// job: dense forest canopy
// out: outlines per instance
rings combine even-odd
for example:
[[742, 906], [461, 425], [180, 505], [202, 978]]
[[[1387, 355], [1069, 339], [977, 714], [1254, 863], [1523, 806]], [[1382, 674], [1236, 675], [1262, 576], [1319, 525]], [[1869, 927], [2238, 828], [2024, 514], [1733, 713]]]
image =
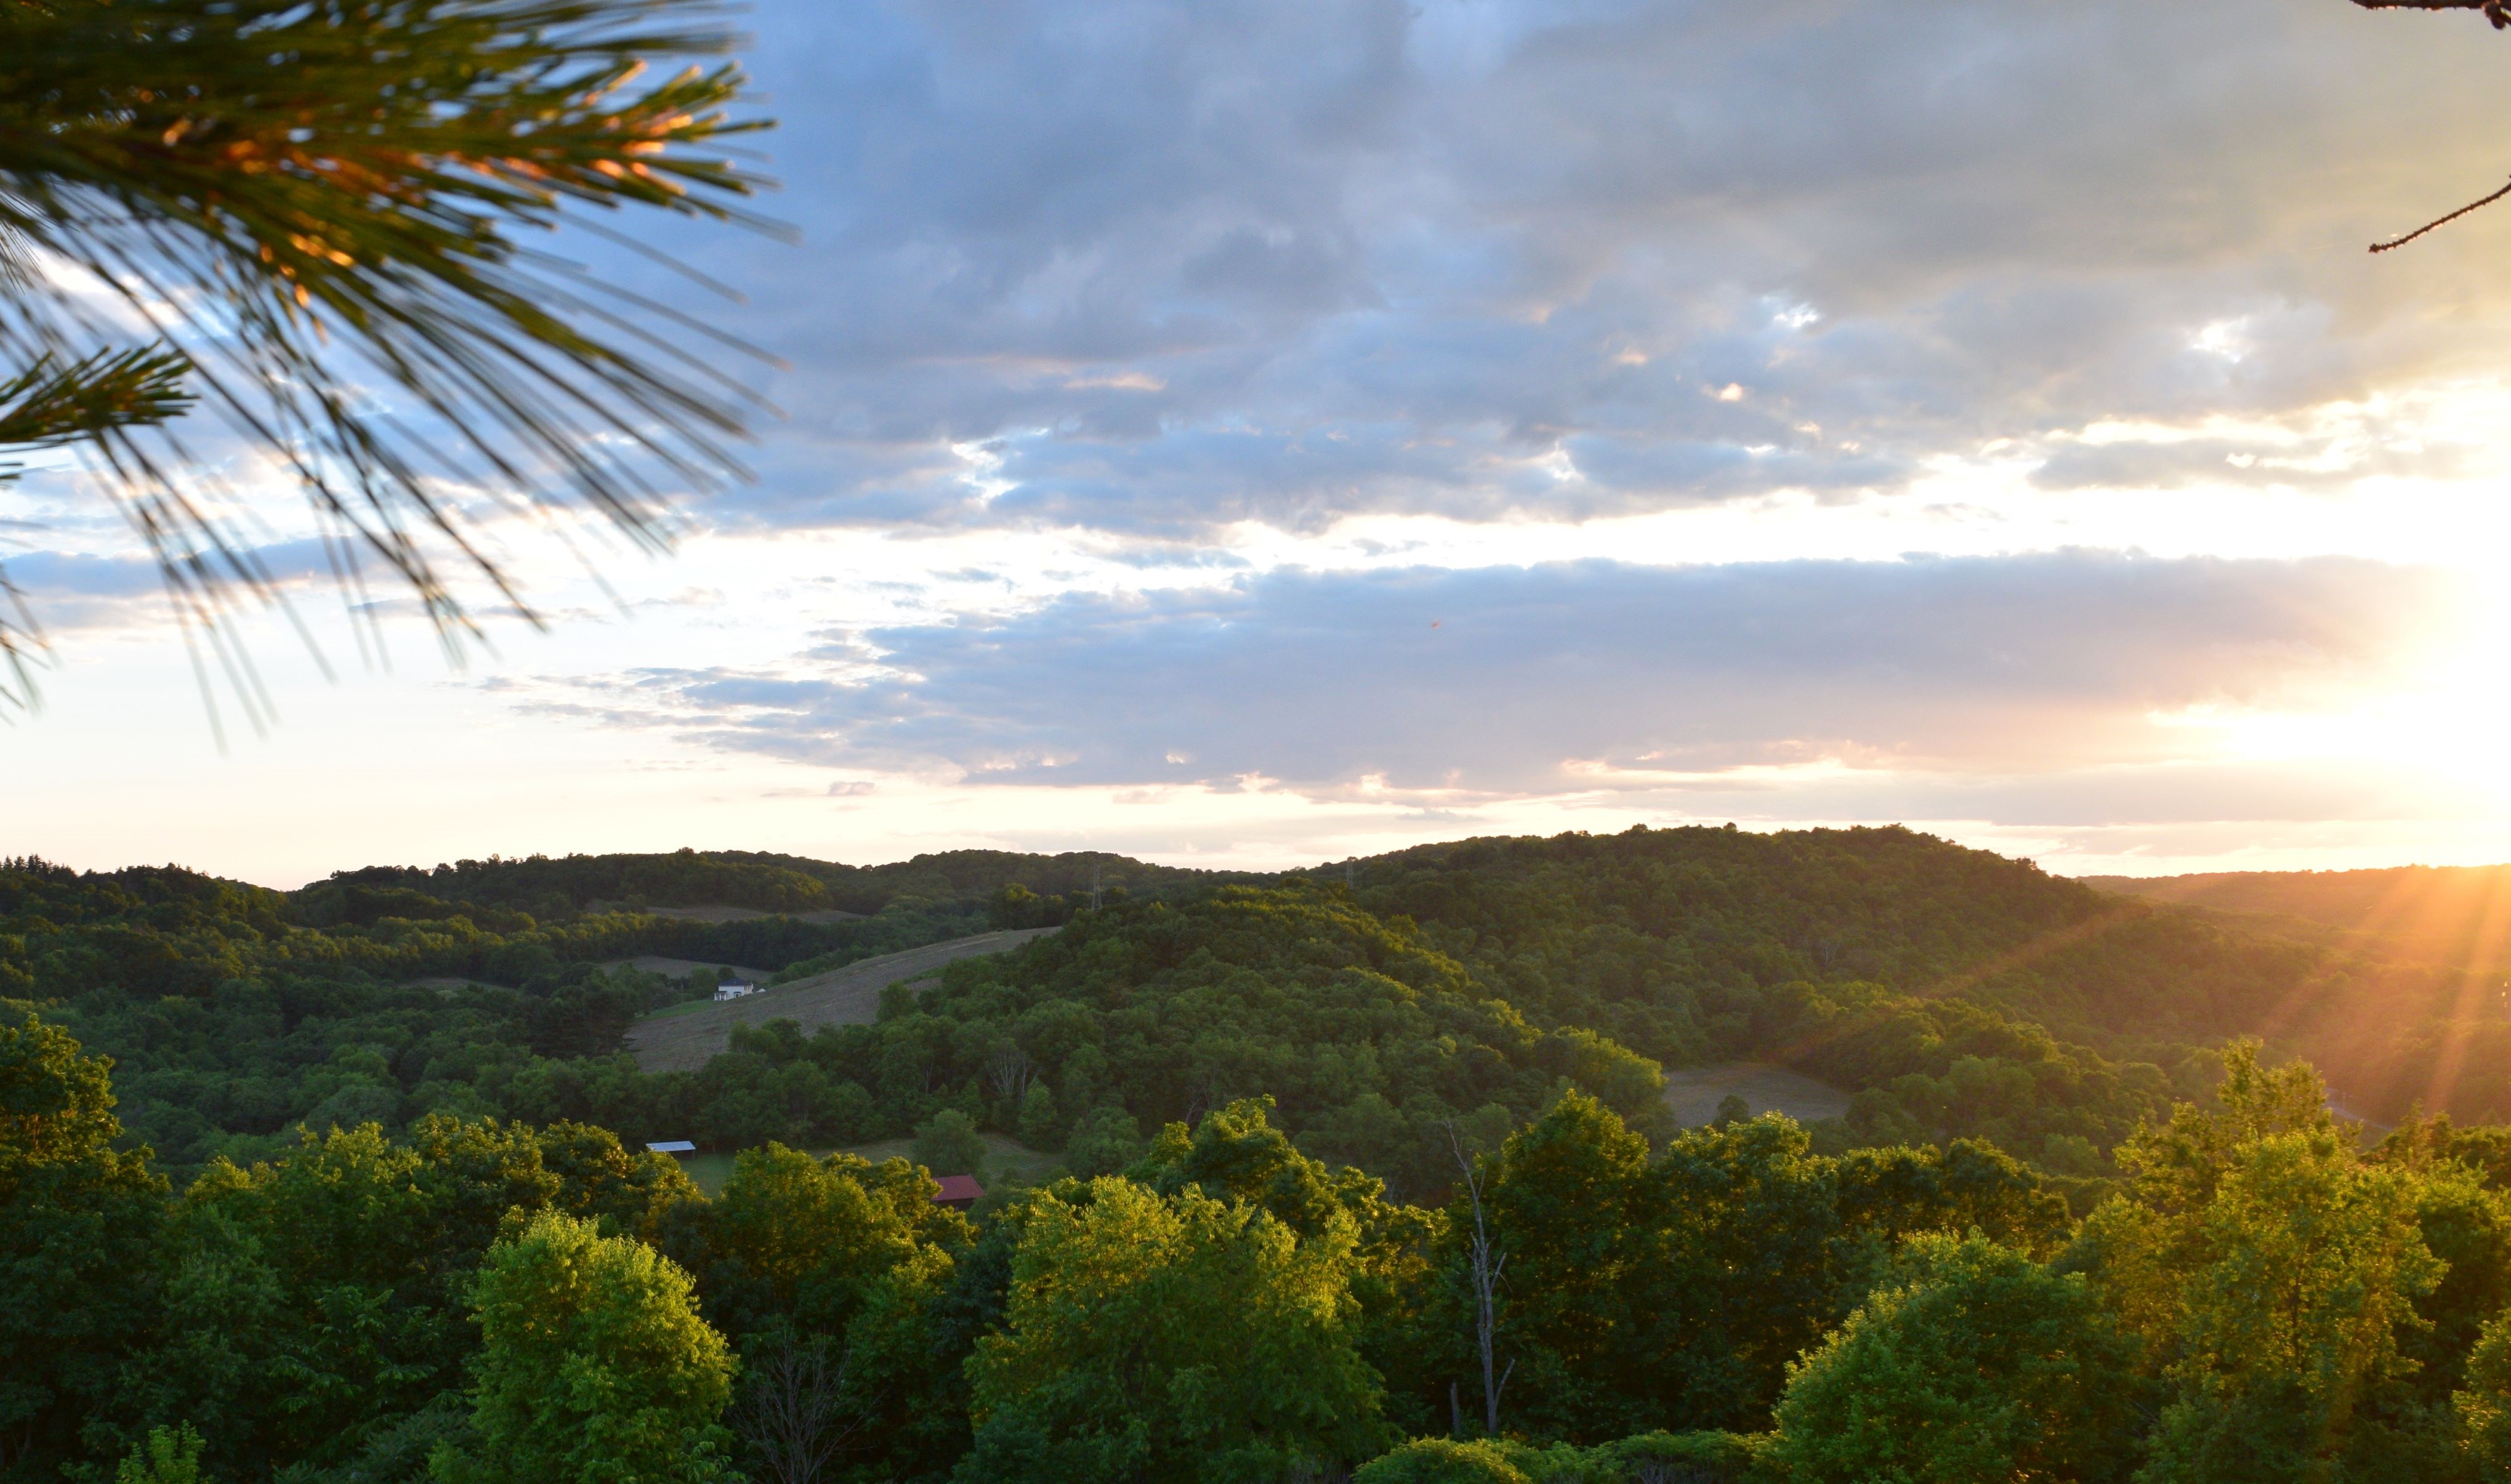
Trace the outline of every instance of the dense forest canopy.
[[[2145, 904], [1903, 830], [1758, 833], [1689, 829], [1458, 841], [1271, 879], [1225, 878], [1103, 856], [956, 852], [869, 869], [743, 852], [537, 858], [349, 871], [286, 894], [167, 867], [82, 874], [29, 860], [0, 864], [0, 996], [29, 999], [116, 1064], [126, 1125], [175, 1173], [283, 1148], [297, 1127], [406, 1126], [428, 1113], [597, 1122], [633, 1142], [684, 1137], [727, 1152], [774, 1139], [821, 1149], [903, 1134], [945, 1108], [1053, 1152], [1086, 1125], [1101, 1145], [1258, 1094], [1305, 1146], [1421, 1192], [1448, 1179], [1440, 1128], [1454, 1117], [1527, 1118], [1564, 1078], [1649, 1126], [1654, 1070], [1753, 1058], [1782, 1062], [1854, 1094], [1847, 1116], [1812, 1130], [1822, 1149], [1985, 1138], [2056, 1176], [2106, 1179], [2108, 1150], [2163, 1108], [2211, 1084], [2221, 1043], [2245, 1034], [2324, 1067], [2353, 1112], [2394, 1121], [2417, 1104], [2478, 1121], [2511, 1114], [2511, 1026], [2464, 972], [2275, 933], [2271, 921]], [[967, 960], [893, 995], [876, 1024], [747, 1031], [700, 1072], [647, 1073], [621, 1046], [637, 1018], [710, 993], [709, 974], [639, 972], [636, 961], [735, 965], [790, 979], [998, 926], [1071, 925], [1018, 954]]]
[[2341, 942], [2367, 954], [2496, 974], [2511, 971], [2511, 866], [2464, 867], [2411, 866], [2342, 871], [2208, 873], [2157, 878], [2095, 877], [2080, 879], [2105, 891], [2149, 900], [2279, 918], [2259, 926], [2314, 941]]
[[[2511, 1130], [2488, 1123], [2508, 1086], [2497, 1022], [2453, 967], [2275, 931], [2273, 921], [2132, 899], [1905, 831], [1683, 830], [1461, 841], [1268, 878], [1217, 878], [1106, 857], [963, 852], [870, 869], [744, 853], [578, 857], [356, 871], [284, 893], [167, 868], [83, 874], [26, 859], [0, 868], [0, 1477], [134, 1480], [946, 1479], [1411, 1480], [2496, 1479], [2511, 1465]], [[1012, 926], [1057, 930], [882, 989], [876, 1012], [805, 1030], [771, 1010], [697, 1072], [647, 1072], [624, 1046], [633, 1024], [711, 996], [722, 963], [794, 983], [867, 957]], [[1730, 1104], [1711, 1126], [1680, 1128], [1662, 1095], [1667, 1070], [1751, 1059], [1780, 1063], [1850, 1092], [1846, 1115], [1805, 1124]], [[2378, 1143], [2337, 1119], [2300, 1052], [2337, 1066], [2351, 1106], [2404, 1122]], [[683, 1137], [731, 1161], [713, 1194], [643, 1143]], [[936, 1203], [933, 1175], [974, 1172], [995, 1187], [972, 1213]], [[845, 1152], [913, 1136], [913, 1161]]]
[[[2117, 1188], [2081, 1219], [2025, 1164], [1978, 1141], [1825, 1153], [1781, 1114], [1650, 1137], [1598, 1099], [1565, 1088], [1521, 1125], [1452, 1130], [1461, 1178], [1443, 1200], [1406, 1204], [1369, 1174], [1305, 1154], [1255, 1098], [1168, 1124], [1111, 1173], [1001, 1191], [962, 1214], [921, 1165], [755, 1147], [710, 1198], [667, 1155], [632, 1153], [605, 1129], [428, 1114], [400, 1133], [336, 1127], [246, 1167], [218, 1157], [179, 1191], [118, 1137], [108, 1067], [37, 1013], [16, 1009], [0, 1036], [0, 1478], [335, 1481], [603, 1480], [1257, 1481], [1826, 1484], [1883, 1479], [2492, 1481], [2511, 1462], [2511, 1202], [2500, 1185], [2507, 1131], [2420, 1121], [2369, 1148], [2332, 1116], [2307, 1068], [2264, 1069], [2247, 1043], [2226, 1052], [2222, 1083], [2124, 1142]], [[1495, 1251], [1507, 1283], [1476, 1285]]]

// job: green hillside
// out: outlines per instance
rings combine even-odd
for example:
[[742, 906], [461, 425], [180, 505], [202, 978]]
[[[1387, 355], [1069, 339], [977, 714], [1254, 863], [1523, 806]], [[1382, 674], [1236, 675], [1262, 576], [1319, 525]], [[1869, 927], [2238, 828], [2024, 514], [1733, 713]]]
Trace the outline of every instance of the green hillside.
[[[805, 1434], [830, 1484], [1085, 1479], [1830, 1483], [1874, 1479], [2486, 1481], [2511, 1464], [2511, 1129], [2479, 1125], [2511, 1052], [2456, 1008], [2454, 969], [2277, 930], [2277, 918], [2129, 898], [1910, 832], [1680, 830], [1467, 840], [1262, 879], [1203, 878], [1108, 858], [964, 854], [869, 870], [733, 854], [578, 858], [346, 874], [284, 894], [167, 868], [85, 875], [23, 859], [0, 867], [0, 1478], [337, 1484], [590, 1476], [783, 1480]], [[713, 987], [614, 966], [639, 955], [753, 962], [789, 975], [990, 926], [1059, 930], [881, 989], [873, 1024], [743, 1026], [702, 1070], [648, 1074], [619, 1048], [631, 1023]], [[1742, 1062], [1786, 1066], [1849, 1093], [1845, 1114], [1805, 1126], [1776, 1114], [1676, 1127], [1661, 1069]], [[2318, 1055], [2399, 1112], [2432, 1086], [2462, 1122], [2416, 1120], [2368, 1149], [2296, 1054]], [[932, 1169], [997, 1184], [971, 1213], [936, 1205]], [[712, 1161], [709, 1192], [642, 1141], [691, 1138]], [[741, 921], [657, 915], [676, 906], [746, 907]], [[908, 1150], [886, 1163], [800, 1149]]]
[[[2277, 932], [2274, 920], [2131, 899], [1901, 829], [1795, 832], [1641, 829], [1614, 836], [1465, 840], [1256, 883], [1098, 856], [960, 852], [869, 869], [742, 853], [574, 857], [352, 871], [285, 894], [167, 868], [82, 875], [25, 860], [0, 868], [0, 994], [39, 1002], [118, 1064], [127, 1124], [176, 1169], [278, 1148], [299, 1124], [407, 1123], [430, 1112], [595, 1121], [634, 1140], [687, 1137], [725, 1150], [780, 1138], [823, 1147], [898, 1136], [944, 1107], [1052, 1148], [1083, 1126], [1145, 1130], [1247, 1096], [1271, 1095], [1294, 1135], [1416, 1190], [1438, 1180], [1445, 1123], [1488, 1107], [1522, 1122], [1565, 1077], [1648, 1126], [1638, 1067], [1777, 1061], [1854, 1094], [1846, 1118], [1815, 1130], [1824, 1149], [1980, 1137], [2069, 1176], [2102, 1174], [2105, 1152], [2169, 1102], [2211, 1084], [2221, 1044], [2245, 1034], [2322, 1066], [2357, 1112], [2393, 1120], [2417, 1102], [2475, 1120], [2511, 1116], [2511, 1033], [2451, 969]], [[804, 974], [1000, 925], [1074, 924], [1020, 955], [962, 963], [898, 997], [875, 1026], [750, 1032], [702, 1072], [648, 1074], [619, 1052], [629, 1023], [710, 987], [605, 966], [647, 954]], [[697, 922], [648, 908], [743, 905], [768, 917]]]
[[[117, 1060], [126, 1125], [175, 1169], [192, 1169], [221, 1152], [244, 1159], [291, 1142], [293, 1128], [375, 1120], [396, 1128], [430, 1113], [510, 1113], [522, 1093], [574, 1069], [611, 1066], [626, 1029], [639, 1014], [712, 991], [712, 984], [603, 967], [645, 955], [803, 973], [985, 930], [1007, 913], [1024, 925], [1077, 911], [1097, 877], [1106, 900], [1193, 887], [1201, 876], [1103, 855], [1042, 857], [962, 851], [866, 870], [770, 857], [682, 853], [464, 862], [436, 868], [353, 870], [288, 894], [169, 867], [82, 874], [33, 859], [0, 860], [0, 997], [36, 1001]], [[704, 1095], [684, 1091], [611, 1108], [617, 1125], [641, 1137], [680, 1137]], [[745, 905], [781, 915], [715, 923], [654, 915], [644, 907]], [[781, 913], [821, 911], [833, 900], [860, 918], [811, 922]]]
[[2511, 865], [2445, 868], [2418, 866], [2352, 871], [2213, 873], [2154, 878], [2098, 877], [2080, 879], [2098, 889], [2141, 899], [2277, 918], [2272, 930], [2347, 947], [2365, 954], [2495, 975], [2511, 974]]

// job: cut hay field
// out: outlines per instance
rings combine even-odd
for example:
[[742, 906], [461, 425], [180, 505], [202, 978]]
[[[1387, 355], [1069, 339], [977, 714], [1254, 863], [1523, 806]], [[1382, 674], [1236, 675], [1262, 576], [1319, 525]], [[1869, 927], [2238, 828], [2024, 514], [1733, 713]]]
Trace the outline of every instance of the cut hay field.
[[877, 1018], [880, 991], [891, 984], [920, 976], [956, 959], [1008, 951], [1055, 929], [1037, 928], [988, 932], [869, 958], [736, 1000], [702, 1002], [639, 1020], [628, 1033], [627, 1045], [645, 1072], [696, 1071], [729, 1046], [732, 1028], [782, 1019], [795, 1021], [806, 1034], [820, 1025], [870, 1024]]
[[[1036, 1185], [1061, 1166], [1057, 1155], [1032, 1150], [999, 1133], [985, 1132], [980, 1135], [987, 1149], [985, 1168], [980, 1174], [981, 1182], [991, 1188], [1007, 1170], [1023, 1185]], [[706, 1152], [679, 1156], [681, 1167], [710, 1198], [716, 1197], [731, 1175], [736, 1155], [729, 1152]], [[884, 1140], [838, 1150], [810, 1150], [814, 1156], [823, 1157], [831, 1152], [848, 1152], [877, 1164], [893, 1157], [912, 1158], [912, 1140], [901, 1139]]]
[[1729, 1094], [1743, 1096], [1753, 1115], [1776, 1110], [1802, 1123], [1845, 1115], [1849, 1105], [1849, 1093], [1782, 1067], [1766, 1063], [1736, 1062], [1666, 1072], [1665, 1101], [1685, 1128], [1713, 1122], [1719, 1103]]

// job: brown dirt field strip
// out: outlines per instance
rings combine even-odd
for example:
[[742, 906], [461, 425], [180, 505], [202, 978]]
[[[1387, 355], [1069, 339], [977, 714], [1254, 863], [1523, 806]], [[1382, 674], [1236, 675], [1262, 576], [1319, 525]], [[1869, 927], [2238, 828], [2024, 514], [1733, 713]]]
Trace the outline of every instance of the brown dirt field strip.
[[1054, 929], [999, 930], [868, 959], [737, 1000], [709, 1004], [700, 1009], [640, 1021], [628, 1032], [627, 1042], [644, 1072], [694, 1071], [728, 1047], [732, 1027], [793, 1019], [805, 1033], [820, 1025], [871, 1024], [876, 1018], [881, 989], [961, 958], [1007, 951]]
[[1779, 1111], [1802, 1123], [1845, 1115], [1850, 1100], [1848, 1093], [1784, 1068], [1768, 1064], [1742, 1062], [1666, 1071], [1665, 1101], [1685, 1128], [1713, 1122], [1719, 1102], [1731, 1093], [1745, 1097], [1753, 1114]]

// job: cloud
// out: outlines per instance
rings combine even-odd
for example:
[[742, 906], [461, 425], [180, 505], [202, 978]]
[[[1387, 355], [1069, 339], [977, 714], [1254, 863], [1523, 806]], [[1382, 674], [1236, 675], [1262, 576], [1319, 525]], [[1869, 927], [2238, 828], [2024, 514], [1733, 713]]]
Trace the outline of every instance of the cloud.
[[2195, 745], [2180, 719], [2194, 709], [2307, 705], [2377, 681], [2449, 623], [2465, 594], [2445, 575], [2359, 561], [2157, 561], [2087, 552], [2011, 558], [1785, 563], [1666, 569], [1594, 561], [1521, 568], [1277, 571], [1216, 587], [1114, 596], [1065, 596], [1019, 612], [835, 635], [808, 660], [783, 671], [648, 670], [577, 688], [619, 723], [666, 726], [724, 748], [851, 768], [954, 772], [976, 782], [1227, 786], [1260, 778], [1320, 794], [1368, 786], [1467, 798], [1586, 787], [1756, 789], [1755, 770], [1827, 763], [1854, 770], [2022, 774], [2182, 761]]
[[[0, 569], [41, 625], [52, 632], [159, 626], [174, 621], [166, 599], [165, 579], [158, 562], [143, 551], [109, 553], [46, 549], [0, 553]], [[269, 582], [271, 595], [290, 600], [334, 582], [330, 563], [320, 539], [300, 538], [238, 547], [235, 558]], [[256, 606], [255, 595], [235, 577], [234, 564], [213, 561], [211, 569], [238, 612], [250, 612]], [[406, 614], [417, 610], [395, 590], [385, 588], [383, 604], [375, 610]]]
[[[753, 293], [743, 329], [793, 362], [757, 488], [713, 508], [723, 524], [1078, 527], [1170, 539], [1244, 519], [1298, 529], [1363, 512], [1584, 518], [1805, 488], [1838, 498], [1900, 488], [1936, 459], [2001, 439], [2056, 459], [2051, 484], [2143, 477], [2132, 459], [2091, 464], [2065, 439], [2104, 417], [2280, 416], [2384, 385], [2487, 368], [2506, 318], [2493, 221], [2419, 243], [2413, 261], [2367, 258], [2363, 243], [2456, 200], [2499, 171], [2498, 57], [2459, 20], [2273, 0], [2085, 6], [2051, 0], [1770, 0], [1770, 4], [1011, 0], [980, 7], [780, 0], [761, 9], [754, 61], [785, 126], [775, 142], [805, 246], [709, 248]], [[2272, 480], [2220, 459], [2162, 479]], [[2451, 450], [2407, 450], [2387, 466], [2447, 474]]]
[[33, 599], [57, 598], [122, 599], [162, 592], [162, 579], [157, 563], [141, 555], [106, 556], [97, 554], [39, 551], [10, 556], [6, 567], [12, 582]]

